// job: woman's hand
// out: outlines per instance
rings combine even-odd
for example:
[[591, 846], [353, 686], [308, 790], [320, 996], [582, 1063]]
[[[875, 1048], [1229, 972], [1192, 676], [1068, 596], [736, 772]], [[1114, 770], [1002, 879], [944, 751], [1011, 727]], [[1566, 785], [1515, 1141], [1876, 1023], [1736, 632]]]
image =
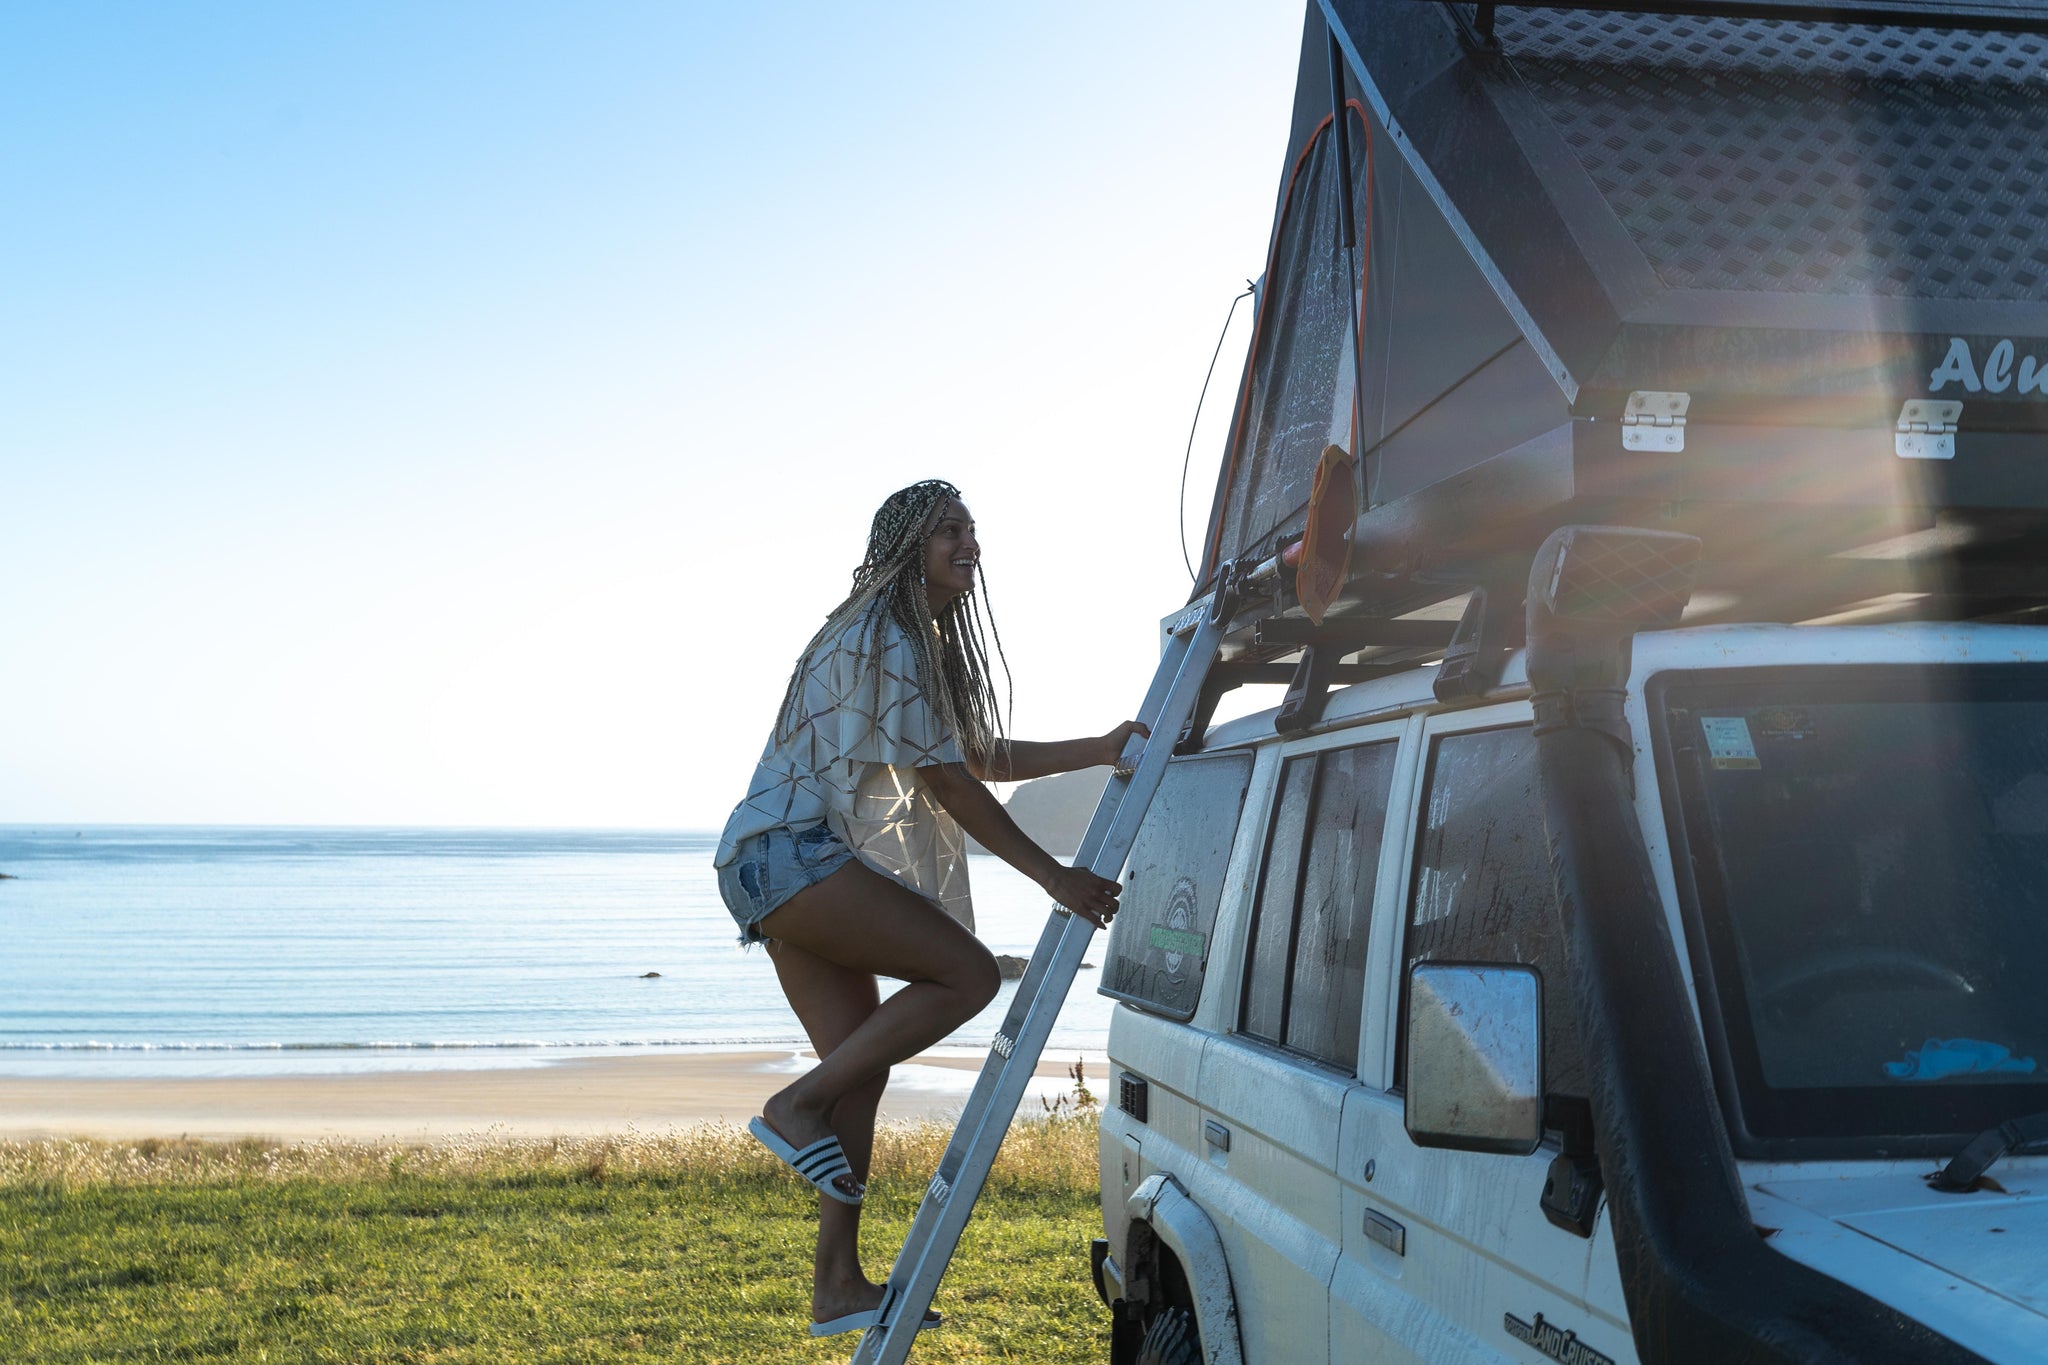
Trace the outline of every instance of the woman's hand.
[[1118, 907], [1119, 883], [1103, 878], [1084, 868], [1076, 867], [1059, 867], [1042, 885], [1057, 903], [1078, 915], [1098, 928], [1107, 928]]
[[918, 776], [936, 800], [983, 846], [1042, 887], [1055, 901], [1100, 929], [1107, 926], [1116, 911], [1120, 885], [1083, 868], [1065, 866], [1027, 837], [985, 785], [969, 776], [963, 764], [943, 764], [917, 768]]
[[1123, 751], [1130, 738], [1135, 735], [1150, 739], [1150, 728], [1139, 721], [1131, 720], [1123, 723], [1097, 741], [1104, 756], [1099, 762], [1112, 766], [1120, 763]]

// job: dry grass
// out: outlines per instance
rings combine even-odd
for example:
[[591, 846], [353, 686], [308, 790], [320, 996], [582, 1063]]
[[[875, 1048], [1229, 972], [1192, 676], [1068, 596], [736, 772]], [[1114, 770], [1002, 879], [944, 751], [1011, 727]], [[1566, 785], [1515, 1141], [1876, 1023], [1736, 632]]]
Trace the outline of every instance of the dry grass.
[[[233, 1142], [147, 1139], [128, 1143], [83, 1139], [0, 1142], [0, 1188], [219, 1184], [246, 1181], [375, 1181], [400, 1177], [473, 1178], [574, 1175], [598, 1181], [613, 1177], [684, 1174], [707, 1179], [780, 1175], [780, 1163], [739, 1126], [712, 1124], [661, 1132], [634, 1132], [599, 1138], [525, 1139], [489, 1130], [425, 1144], [331, 1139], [296, 1144], [249, 1139]], [[1013, 1126], [990, 1178], [991, 1187], [1016, 1189], [1092, 1186], [1095, 1179], [1096, 1127], [1091, 1114], [1062, 1114]], [[873, 1174], [878, 1181], [923, 1181], [936, 1167], [953, 1130], [937, 1121], [885, 1125], [878, 1129]]]

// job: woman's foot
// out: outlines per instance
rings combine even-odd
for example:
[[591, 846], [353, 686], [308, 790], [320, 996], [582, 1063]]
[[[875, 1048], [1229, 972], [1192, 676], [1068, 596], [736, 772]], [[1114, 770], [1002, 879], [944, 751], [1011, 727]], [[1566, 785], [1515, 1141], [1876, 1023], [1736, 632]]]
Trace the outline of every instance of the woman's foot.
[[[828, 1322], [850, 1314], [869, 1313], [880, 1307], [886, 1287], [860, 1279], [814, 1284], [812, 1315], [814, 1324]], [[936, 1325], [941, 1317], [928, 1309], [924, 1315], [927, 1326]]]
[[787, 1089], [770, 1097], [763, 1105], [762, 1118], [781, 1137], [795, 1147], [801, 1148], [833, 1134], [825, 1110], [801, 1107], [790, 1095]]
[[815, 1284], [811, 1309], [813, 1322], [824, 1322], [854, 1313], [871, 1312], [880, 1306], [885, 1287], [862, 1278], [852, 1281], [819, 1282]]
[[[790, 1098], [789, 1091], [785, 1090], [769, 1098], [763, 1107], [762, 1121], [778, 1136], [791, 1147], [800, 1151], [821, 1140], [833, 1137], [834, 1133], [824, 1111], [805, 1109]], [[832, 1185], [851, 1200], [859, 1200], [864, 1193], [864, 1186], [847, 1172], [833, 1179]]]

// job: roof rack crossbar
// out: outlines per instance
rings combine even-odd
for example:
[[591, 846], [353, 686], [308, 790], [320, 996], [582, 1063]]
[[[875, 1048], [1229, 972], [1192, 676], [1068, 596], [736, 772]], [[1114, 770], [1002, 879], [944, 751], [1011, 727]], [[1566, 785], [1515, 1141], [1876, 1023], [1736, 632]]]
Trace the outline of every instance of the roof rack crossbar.
[[[1955, 3], [1929, 3], [1925, 0], [1749, 0], [1651, 0], [1647, 3], [1577, 3], [1573, 0], [1494, 0], [1477, 5], [1477, 32], [1490, 38], [1494, 11], [1502, 7], [1744, 19], [1765, 19], [1842, 24], [1909, 27], [1945, 31], [2048, 32], [2048, 4], [2040, 0], [1959, 0]], [[1454, 0], [1429, 0], [1452, 7], [1464, 26], [1464, 15]]]
[[1371, 646], [1442, 647], [1450, 644], [1456, 623], [1443, 621], [1382, 619], [1370, 617], [1328, 618], [1318, 626], [1304, 618], [1274, 617], [1258, 621], [1253, 628], [1253, 637], [1256, 644], [1319, 645], [1341, 647], [1338, 652], [1346, 654]]

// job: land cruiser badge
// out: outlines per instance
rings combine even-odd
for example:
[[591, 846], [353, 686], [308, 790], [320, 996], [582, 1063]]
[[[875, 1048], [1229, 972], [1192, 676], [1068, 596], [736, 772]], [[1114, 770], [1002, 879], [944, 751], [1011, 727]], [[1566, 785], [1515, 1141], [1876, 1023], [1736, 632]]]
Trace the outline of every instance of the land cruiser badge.
[[1562, 1365], [1615, 1365], [1612, 1358], [1580, 1341], [1574, 1332], [1547, 1322], [1540, 1311], [1531, 1323], [1520, 1320], [1511, 1313], [1504, 1314], [1504, 1326], [1509, 1335]]

